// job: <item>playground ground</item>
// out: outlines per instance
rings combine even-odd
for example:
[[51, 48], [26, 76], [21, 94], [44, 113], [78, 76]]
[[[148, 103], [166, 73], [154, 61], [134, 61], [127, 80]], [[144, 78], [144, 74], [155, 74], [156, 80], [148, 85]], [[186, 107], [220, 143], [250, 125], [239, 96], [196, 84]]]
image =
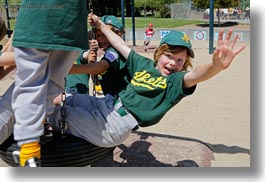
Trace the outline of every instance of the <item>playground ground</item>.
[[[137, 167], [144, 166], [149, 167], [158, 166], [162, 167], [181, 166], [222, 167], [250, 167], [250, 162], [251, 158], [250, 153], [250, 42], [241, 42], [238, 44], [246, 44], [246, 49], [238, 56], [229, 69], [224, 71], [214, 78], [206, 82], [199, 84], [194, 94], [186, 98], [168, 112], [159, 124], [146, 128], [142, 128], [134, 133], [121, 145], [116, 148], [113, 155], [91, 166], [100, 166], [119, 167], [132, 166]], [[208, 41], [192, 41], [193, 47], [195, 54], [194, 65], [210, 62], [212, 57], [209, 53], [209, 48]], [[137, 40], [137, 46], [133, 47], [139, 53], [151, 58], [156, 47], [160, 41], [152, 41], [148, 51], [144, 52], [142, 48], [143, 40]], [[2, 95], [7, 87], [13, 82], [14, 77], [14, 73], [12, 73], [0, 81], [0, 95]], [[5, 166], [7, 165], [0, 160], [0, 166]], [[127, 45], [131, 45], [130, 40]]]

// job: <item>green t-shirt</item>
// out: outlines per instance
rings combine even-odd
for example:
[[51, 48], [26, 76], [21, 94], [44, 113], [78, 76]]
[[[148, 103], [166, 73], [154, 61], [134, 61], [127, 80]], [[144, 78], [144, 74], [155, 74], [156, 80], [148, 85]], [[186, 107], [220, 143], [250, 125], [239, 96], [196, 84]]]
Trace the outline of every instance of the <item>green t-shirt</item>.
[[[88, 94], [89, 90], [89, 81], [90, 75], [88, 74], [68, 74], [66, 77], [66, 81], [65, 88], [66, 90], [71, 89], [75, 89], [73, 90], [81, 94]], [[87, 64], [87, 62], [82, 60], [83, 52], [82, 50], [80, 54], [74, 64], [79, 64], [77, 65], [83, 64]]]
[[109, 63], [110, 67], [103, 73], [98, 76], [104, 95], [109, 94], [116, 96], [123, 90], [124, 90], [129, 83], [131, 79], [130, 75], [129, 75], [125, 66], [126, 64], [126, 60], [113, 48], [108, 48], [105, 52], [105, 53], [101, 60], [105, 60]]
[[22, 47], [27, 47], [41, 49], [68, 50], [77, 50], [84, 49], [88, 46], [87, 25], [87, 17], [88, 13], [86, 0], [22, 0], [21, 4], [16, 21], [13, 42], [13, 46]]
[[179, 72], [172, 74], [168, 76], [162, 76], [160, 72], [155, 68], [155, 64], [153, 60], [149, 59], [138, 54], [132, 50], [129, 55], [127, 62], [127, 68], [131, 76], [133, 77], [130, 84], [127, 86], [126, 90], [122, 91], [119, 95], [123, 104], [138, 121], [139, 125], [143, 127], [153, 125], [159, 122], [165, 114], [183, 98], [188, 95], [192, 94], [195, 90], [196, 86], [186, 89], [183, 88], [182, 83], [185, 72]]

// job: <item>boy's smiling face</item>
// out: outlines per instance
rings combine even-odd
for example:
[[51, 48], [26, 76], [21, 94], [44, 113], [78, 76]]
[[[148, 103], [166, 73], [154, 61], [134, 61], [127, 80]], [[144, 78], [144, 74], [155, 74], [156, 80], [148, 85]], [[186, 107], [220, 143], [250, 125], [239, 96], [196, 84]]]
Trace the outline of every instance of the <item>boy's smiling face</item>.
[[173, 54], [169, 52], [164, 52], [158, 60], [157, 63], [156, 67], [163, 76], [167, 76], [175, 72], [179, 72], [183, 70], [183, 67], [188, 57], [188, 53], [187, 49], [184, 49], [184, 50], [175, 54]]

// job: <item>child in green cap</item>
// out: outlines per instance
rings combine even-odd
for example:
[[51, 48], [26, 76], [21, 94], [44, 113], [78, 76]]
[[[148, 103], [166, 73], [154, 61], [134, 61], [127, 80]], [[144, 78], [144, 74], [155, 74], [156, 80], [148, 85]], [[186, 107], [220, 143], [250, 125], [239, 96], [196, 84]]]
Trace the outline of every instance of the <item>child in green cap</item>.
[[[93, 75], [97, 75], [104, 95], [109, 94], [116, 96], [118, 95], [120, 91], [124, 90], [129, 82], [130, 82], [131, 78], [126, 70], [125, 65], [126, 61], [123, 57], [118, 51], [113, 48], [108, 40], [105, 36], [100, 30], [96, 30], [96, 39], [98, 43], [99, 49], [104, 52], [103, 57], [98, 61], [92, 64], [80, 65], [74, 65], [70, 73], [85, 73]], [[111, 30], [121, 38], [125, 32], [122, 23], [115, 16], [111, 15], [105, 15], [100, 19], [105, 23], [107, 28]], [[89, 53], [89, 50], [83, 53], [84, 56]]]
[[[215, 52], [213, 53], [212, 62], [197, 66], [189, 72], [188, 68], [192, 66], [191, 61], [194, 55], [190, 41], [187, 35], [181, 32], [176, 31], [172, 31], [163, 38], [158, 48], [154, 54], [154, 61], [138, 54], [126, 45], [124, 41], [106, 26], [96, 15], [89, 14], [89, 22], [94, 24], [96, 28], [102, 32], [107, 38], [114, 48], [120, 52], [126, 60], [126, 68], [132, 79], [125, 89], [119, 93], [118, 97], [114, 97], [108, 94], [102, 98], [98, 98], [90, 96], [78, 94], [66, 98], [66, 120], [68, 123], [68, 127], [66, 131], [78, 137], [83, 138], [92, 143], [99, 146], [106, 147], [116, 146], [122, 143], [129, 136], [130, 132], [135, 130], [139, 127], [144, 127], [156, 124], [160, 121], [167, 112], [185, 97], [194, 93], [198, 83], [208, 80], [229, 67], [234, 59], [245, 47], [245, 44], [236, 49], [235, 46], [238, 38], [238, 34], [231, 40], [232, 30], [228, 31], [227, 36], [223, 39], [224, 32], [220, 31]], [[60, 105], [49, 118], [52, 123], [53, 127], [59, 129], [58, 122], [60, 119]]]

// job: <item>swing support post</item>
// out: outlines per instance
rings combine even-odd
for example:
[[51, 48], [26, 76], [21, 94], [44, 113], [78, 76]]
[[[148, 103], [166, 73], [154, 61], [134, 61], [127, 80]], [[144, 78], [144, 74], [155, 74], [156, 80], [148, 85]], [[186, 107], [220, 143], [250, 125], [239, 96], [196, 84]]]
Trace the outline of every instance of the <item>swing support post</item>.
[[209, 24], [209, 54], [212, 54], [214, 50], [213, 44], [214, 30], [214, 0], [210, 0], [210, 6], [209, 11], [210, 9]]
[[133, 46], [136, 46], [135, 33], [135, 13], [134, 0], [131, 0], [131, 6], [132, 20], [132, 32], [133, 42]]
[[[121, 0], [121, 10], [122, 24], [125, 29], [125, 21], [124, 8], [124, 0]], [[125, 40], [125, 36], [123, 33], [123, 40]]]
[[8, 38], [10, 38], [12, 33], [11, 34], [10, 24], [10, 20], [8, 6], [8, 1], [6, 0], [4, 2], [4, 6], [6, 11], [7, 23], [8, 31], [7, 29]]

